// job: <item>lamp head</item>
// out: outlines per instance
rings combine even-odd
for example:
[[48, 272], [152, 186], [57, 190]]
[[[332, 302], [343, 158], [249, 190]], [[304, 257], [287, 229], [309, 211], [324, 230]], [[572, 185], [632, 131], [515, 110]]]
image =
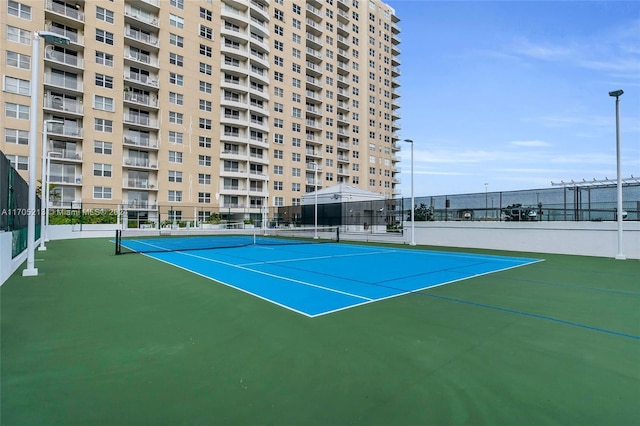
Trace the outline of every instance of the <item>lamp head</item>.
[[609, 92], [609, 96], [616, 97], [616, 98], [620, 96], [624, 93], [623, 90], [615, 90], [617, 91], [613, 91]]
[[408, 143], [409, 143], [413, 144], [413, 140], [411, 139], [405, 139], [404, 141]]
[[65, 36], [49, 31], [38, 31], [37, 34], [38, 36], [43, 38], [46, 41], [50, 43], [62, 45], [70, 45], [71, 39]]

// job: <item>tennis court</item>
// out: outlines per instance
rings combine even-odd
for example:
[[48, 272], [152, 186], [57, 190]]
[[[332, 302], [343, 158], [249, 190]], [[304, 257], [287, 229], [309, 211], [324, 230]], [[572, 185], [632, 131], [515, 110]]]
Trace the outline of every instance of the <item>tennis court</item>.
[[[50, 241], [47, 251], [35, 254], [39, 276], [26, 278], [17, 271], [0, 289], [2, 369], [0, 411], [2, 425], [214, 425], [413, 425], [436, 424], [467, 425], [632, 425], [640, 418], [640, 287], [640, 263], [601, 258], [396, 245], [340, 243], [264, 246], [114, 256], [113, 238]], [[339, 305], [338, 292], [353, 294], [355, 304]]]
[[[348, 244], [313, 244], [314, 239], [278, 238], [258, 236], [258, 244], [255, 235], [223, 235], [206, 237], [140, 238], [122, 241], [122, 246], [132, 251], [145, 252], [147, 256], [245, 292], [307, 316], [313, 317], [477, 276], [533, 263], [537, 259], [413, 250]], [[223, 247], [210, 249], [205, 247]]]

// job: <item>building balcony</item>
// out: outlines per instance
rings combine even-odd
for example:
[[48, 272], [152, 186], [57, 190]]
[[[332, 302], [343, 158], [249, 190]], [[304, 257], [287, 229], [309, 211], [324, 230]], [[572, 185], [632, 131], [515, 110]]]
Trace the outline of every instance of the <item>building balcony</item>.
[[82, 175], [76, 175], [72, 176], [51, 174], [49, 177], [49, 182], [52, 184], [56, 184], [69, 185], [78, 186], [82, 185]]
[[157, 210], [158, 206], [156, 201], [143, 200], [135, 199], [124, 199], [123, 202], [122, 207], [126, 209], [147, 210]]
[[123, 145], [131, 147], [142, 148], [152, 150], [158, 150], [158, 144], [157, 140], [148, 138], [143, 138], [127, 136], [123, 136]]
[[130, 189], [157, 190], [157, 183], [155, 180], [135, 178], [123, 178], [123, 188]]
[[61, 162], [78, 163], [82, 163], [82, 152], [76, 151], [77, 150], [55, 149], [55, 148], [48, 151], [49, 158], [53, 161], [60, 163]]
[[145, 169], [158, 170], [157, 160], [151, 160], [147, 158], [130, 157], [128, 158], [123, 158], [123, 167], [129, 168], [140, 169]]
[[159, 86], [158, 81], [158, 77], [154, 75], [148, 75], [130, 72], [131, 71], [125, 71], [124, 77], [125, 81], [138, 84], [145, 87], [154, 88], [158, 88]]
[[52, 110], [56, 112], [62, 112], [74, 115], [82, 115], [84, 112], [83, 104], [76, 100], [68, 99], [58, 96], [52, 96], [49, 92], [45, 97], [43, 101], [43, 108], [46, 110]]
[[75, 92], [79, 94], [84, 94], [84, 89], [83, 82], [73, 78], [68, 78], [62, 77], [56, 74], [50, 73], [45, 73], [44, 78], [44, 84], [58, 89], [63, 89], [67, 91], [71, 91]]
[[47, 49], [45, 51], [45, 61], [54, 63], [58, 65], [62, 65], [62, 67], [58, 66], [55, 68], [68, 69], [74, 71], [84, 69], [84, 62], [83, 58], [76, 55], [72, 55], [67, 53], [55, 50], [47, 46]]
[[123, 121], [125, 124], [155, 129], [156, 131], [159, 127], [158, 124], [158, 120], [144, 115], [134, 115], [125, 113], [123, 117]]
[[139, 31], [129, 26], [125, 30], [125, 36], [132, 44], [142, 48], [152, 48], [156, 49], [159, 48], [159, 40], [156, 33], [148, 34], [144, 32]]
[[124, 59], [135, 64], [145, 66], [148, 68], [153, 68], [157, 69], [159, 67], [159, 63], [157, 58], [148, 54], [140, 52], [134, 51], [129, 50], [131, 49], [125, 49], [124, 55]]
[[321, 159], [323, 156], [323, 152], [320, 150], [313, 149], [311, 148], [307, 148], [305, 151], [307, 157], [317, 158]]
[[58, 26], [51, 24], [45, 25], [46, 31], [50, 31], [59, 35], [69, 38], [71, 43], [72, 44], [80, 46], [84, 46], [84, 35], [80, 34], [76, 31], [66, 30], [68, 29], [58, 27]]
[[68, 138], [72, 138], [83, 139], [83, 128], [71, 125], [67, 125], [52, 123], [48, 131], [48, 136], [59, 136]]
[[130, 20], [146, 28], [152, 28], [159, 29], [159, 19], [157, 15], [153, 14], [145, 14], [141, 13], [136, 9], [129, 7], [125, 7], [125, 21]]
[[145, 106], [156, 109], [158, 108], [158, 101], [156, 95], [149, 95], [141, 93], [138, 93], [130, 91], [126, 91], [124, 95], [124, 101], [140, 106]]
[[45, 11], [53, 13], [61, 17], [64, 17], [66, 22], [77, 23], [84, 23], [85, 19], [85, 15], [81, 8], [79, 4], [75, 7], [71, 7], [65, 4], [57, 3], [50, 0], [45, 0]]
[[321, 49], [322, 47], [322, 39], [310, 33], [306, 33], [306, 39], [309, 43], [306, 45], [316, 49]]
[[317, 8], [306, 2], [307, 17], [317, 21], [322, 21], [323, 17], [322, 13], [321, 13], [320, 9]]

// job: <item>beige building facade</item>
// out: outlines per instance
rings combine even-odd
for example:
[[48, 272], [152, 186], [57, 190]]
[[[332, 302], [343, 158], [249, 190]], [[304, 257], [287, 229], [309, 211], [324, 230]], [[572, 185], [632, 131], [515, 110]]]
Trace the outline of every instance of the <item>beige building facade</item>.
[[[393, 198], [398, 196], [399, 171], [399, 20], [390, 7], [376, 0], [246, 0], [69, 0], [6, 0], [0, 15], [2, 30], [2, 91], [1, 150], [27, 179], [31, 119], [38, 120], [37, 177], [41, 176], [43, 131], [46, 124], [50, 163], [49, 182], [53, 185], [52, 206], [84, 205], [120, 206], [132, 227], [146, 222], [191, 218], [203, 222], [216, 212], [233, 221], [256, 219], [268, 208], [299, 204], [304, 193], [344, 183]], [[31, 58], [34, 32], [48, 31], [70, 38], [69, 46], [41, 42], [40, 58]], [[32, 66], [40, 60], [39, 111], [30, 111]]]

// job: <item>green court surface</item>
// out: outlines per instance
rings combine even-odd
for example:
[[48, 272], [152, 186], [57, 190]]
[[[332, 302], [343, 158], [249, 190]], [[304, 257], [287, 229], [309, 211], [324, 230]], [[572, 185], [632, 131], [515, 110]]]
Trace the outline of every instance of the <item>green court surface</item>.
[[474, 253], [540, 258], [544, 261], [356, 307], [312, 319], [206, 278], [142, 255], [114, 256], [114, 245], [107, 239], [51, 241], [46, 252], [36, 252], [38, 277], [21, 277], [21, 268], [0, 288], [1, 328], [0, 424], [4, 426], [53, 425], [622, 425], [640, 424], [640, 262], [588, 257], [472, 250], [459, 250]]

